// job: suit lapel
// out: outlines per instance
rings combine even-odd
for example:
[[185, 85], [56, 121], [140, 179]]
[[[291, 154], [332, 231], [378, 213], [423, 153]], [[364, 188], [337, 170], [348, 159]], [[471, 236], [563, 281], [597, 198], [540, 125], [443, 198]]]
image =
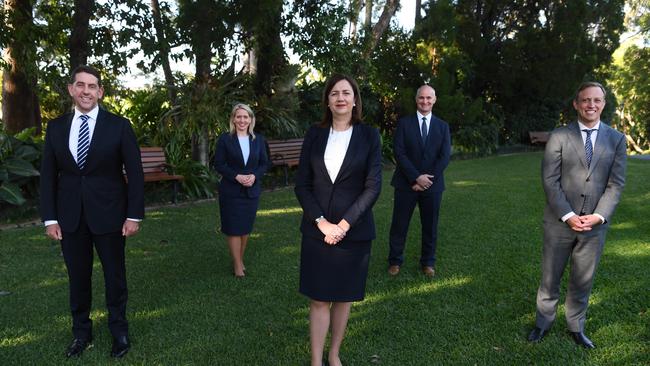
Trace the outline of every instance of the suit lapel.
[[71, 127], [72, 121], [74, 117], [74, 113], [70, 113], [70, 114], [65, 120], [64, 130], [66, 131], [65, 133], [65, 137], [66, 137], [62, 143], [65, 143], [64, 147], [66, 152], [68, 152], [64, 155], [67, 157], [69, 161], [72, 165], [77, 166], [77, 164], [71, 151], [70, 150], [69, 142], [70, 140]]
[[[230, 135], [230, 139], [231, 149], [233, 149], [236, 153], [240, 162], [242, 167], [245, 167], [246, 165], [244, 161], [243, 153], [239, 144], [239, 140], [237, 135], [236, 133]], [[249, 143], [249, 150], [250, 148], [250, 141]]]
[[316, 148], [314, 152], [317, 158], [315, 162], [317, 166], [315, 167], [320, 173], [326, 177], [331, 181], [324, 162], [324, 155], [328, 139], [330, 128], [321, 128], [314, 144]]
[[101, 137], [106, 135], [110, 126], [107, 120], [105, 111], [99, 108], [97, 118], [88, 151], [86, 166], [83, 168], [87, 170], [94, 160], [93, 158], [96, 153], [98, 142]]
[[337, 176], [336, 181], [338, 181], [343, 178], [346, 174], [350, 173], [349, 171], [349, 167], [353, 160], [356, 156], [361, 143], [360, 141], [355, 141], [361, 138], [360, 131], [359, 132], [360, 126], [358, 125], [355, 127], [353, 126], [352, 134], [350, 140], [342, 165]]
[[[577, 123], [578, 122], [573, 122], [569, 127], [571, 132], [570, 134], [570, 138], [572, 146], [573, 146], [585, 169], [587, 169], [586, 156], [584, 145], [582, 138], [581, 132]], [[593, 156], [592, 159], [593, 161]]]
[[593, 171], [603, 153], [607, 146], [606, 142], [610, 139], [610, 130], [607, 125], [605, 125], [601, 120], [595, 146], [589, 171], [589, 175]]

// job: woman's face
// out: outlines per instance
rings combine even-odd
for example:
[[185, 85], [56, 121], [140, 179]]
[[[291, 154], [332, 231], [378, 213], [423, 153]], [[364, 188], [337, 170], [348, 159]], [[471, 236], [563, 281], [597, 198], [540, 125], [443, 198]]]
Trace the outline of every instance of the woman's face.
[[248, 112], [243, 109], [238, 109], [235, 114], [234, 122], [237, 132], [246, 133], [248, 132], [248, 128], [251, 122], [251, 119], [248, 113]]
[[339, 80], [330, 91], [328, 97], [328, 105], [333, 115], [334, 116], [351, 115], [354, 104], [354, 93], [351, 84], [346, 80]]

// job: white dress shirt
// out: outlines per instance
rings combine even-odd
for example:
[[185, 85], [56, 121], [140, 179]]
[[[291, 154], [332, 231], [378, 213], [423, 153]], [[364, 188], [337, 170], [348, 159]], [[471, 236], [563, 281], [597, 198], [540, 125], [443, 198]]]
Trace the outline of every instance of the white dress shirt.
[[430, 113], [427, 115], [426, 116], [421, 114], [418, 110], [417, 113], [419, 128], [420, 134], [422, 130], [422, 119], [425, 118], [424, 124], [425, 122], [426, 126], [426, 130], [428, 134], [431, 118], [431, 113]]
[[324, 160], [327, 171], [332, 183], [334, 183], [337, 177], [341, 167], [350, 142], [353, 129], [351, 125], [346, 131], [336, 131], [331, 127], [324, 155]]

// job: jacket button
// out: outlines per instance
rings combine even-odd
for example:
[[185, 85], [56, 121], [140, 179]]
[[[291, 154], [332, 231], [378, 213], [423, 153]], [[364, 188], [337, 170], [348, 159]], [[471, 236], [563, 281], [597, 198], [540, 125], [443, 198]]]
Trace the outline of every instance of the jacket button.
[[588, 178], [585, 180], [588, 182], [591, 180]]
[[585, 195], [583, 194], [580, 195], [581, 197], [585, 197]]

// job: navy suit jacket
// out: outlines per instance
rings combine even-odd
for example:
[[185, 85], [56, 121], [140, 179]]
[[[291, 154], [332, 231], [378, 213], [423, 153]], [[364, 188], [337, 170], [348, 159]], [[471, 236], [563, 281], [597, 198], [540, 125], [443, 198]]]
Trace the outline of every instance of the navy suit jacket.
[[[242, 196], [251, 198], [260, 197], [262, 190], [261, 181], [263, 176], [269, 167], [269, 161], [267, 151], [267, 147], [264, 138], [261, 134], [256, 134], [255, 140], [249, 135], [249, 142], [250, 152], [248, 160], [246, 164], [244, 162], [242, 151], [236, 134], [232, 134], [228, 132], [221, 135], [218, 140], [213, 165], [215, 169], [222, 177], [219, 186], [219, 194], [222, 195], [236, 197]], [[235, 177], [240, 174], [246, 175], [251, 174], [255, 174], [255, 181], [252, 187], [245, 187], [235, 180]]]
[[354, 125], [350, 142], [340, 170], [335, 182], [331, 181], [324, 162], [324, 156], [330, 129], [314, 126], [309, 129], [303, 142], [298, 171], [296, 177], [295, 193], [303, 209], [301, 232], [305, 235], [323, 240], [324, 236], [315, 224], [315, 219], [323, 215], [329, 222], [336, 224], [345, 219], [351, 226], [346, 236], [347, 240], [360, 241], [375, 239], [375, 227], [372, 207], [378, 198], [381, 191], [382, 168], [381, 161], [381, 145], [379, 133], [375, 128], [360, 123]]
[[[95, 234], [103, 234], [121, 231], [126, 218], [142, 219], [144, 215], [144, 182], [140, 151], [135, 135], [128, 120], [100, 108], [89, 149], [85, 168], [80, 170], [69, 149], [69, 134], [74, 113], [65, 114], [48, 123], [42, 157], [40, 177], [40, 209], [42, 221], [57, 220], [63, 232], [76, 232], [80, 220], [82, 208], [89, 228]], [[128, 185], [124, 178], [123, 166], [128, 178]]]
[[423, 174], [429, 174], [434, 176], [432, 186], [422, 193], [441, 192], [445, 189], [443, 170], [448, 166], [451, 152], [451, 142], [448, 124], [444, 121], [431, 114], [428, 135], [424, 144], [421, 136], [420, 123], [416, 115], [404, 117], [399, 120], [393, 139], [393, 148], [397, 166], [390, 184], [397, 189], [410, 191], [416, 182], [417, 177]]

